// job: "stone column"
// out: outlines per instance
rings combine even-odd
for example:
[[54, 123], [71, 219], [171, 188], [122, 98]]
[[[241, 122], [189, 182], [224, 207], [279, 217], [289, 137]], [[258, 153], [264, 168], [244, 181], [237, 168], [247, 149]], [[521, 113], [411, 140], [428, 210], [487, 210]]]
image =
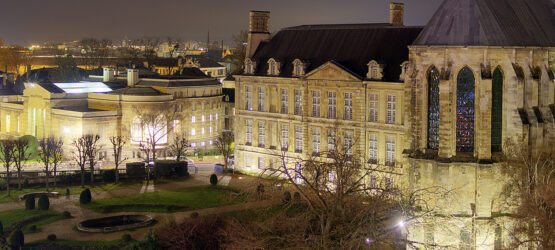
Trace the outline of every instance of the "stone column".
[[440, 96], [440, 115], [439, 138], [439, 145], [438, 156], [442, 158], [448, 158], [454, 155], [451, 138], [453, 133], [451, 124], [452, 124], [451, 120], [456, 118], [456, 116], [452, 115], [452, 100], [451, 95], [450, 84], [448, 80], [440, 80], [439, 86]]
[[475, 127], [474, 129], [476, 137], [475, 140], [475, 155], [480, 159], [491, 159], [491, 128], [492, 106], [492, 79], [482, 79], [477, 86], [476, 90], [475, 117]]

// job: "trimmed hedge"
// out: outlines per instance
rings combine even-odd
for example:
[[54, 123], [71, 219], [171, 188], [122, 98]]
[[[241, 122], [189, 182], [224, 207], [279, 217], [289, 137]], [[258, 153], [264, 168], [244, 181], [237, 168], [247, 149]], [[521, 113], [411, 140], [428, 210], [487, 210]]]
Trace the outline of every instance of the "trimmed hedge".
[[48, 210], [50, 205], [49, 199], [47, 195], [43, 194], [39, 197], [38, 204], [38, 209], [43, 210]]
[[144, 178], [146, 174], [146, 171], [145, 164], [141, 162], [136, 162], [132, 163], [126, 163], [126, 172], [128, 177], [131, 178]]
[[30, 196], [26, 199], [25, 203], [25, 207], [27, 210], [31, 210], [35, 209], [35, 198], [32, 196]]
[[[65, 184], [68, 185], [81, 182], [81, 172], [73, 174], [61, 173], [57, 175], [60, 176], [60, 182]], [[91, 180], [90, 179], [90, 175], [91, 173], [87, 171], [86, 173], [85, 171], [85, 181]]]
[[81, 204], [87, 204], [91, 202], [92, 198], [92, 196], [90, 191], [87, 187], [87, 189], [83, 190], [80, 195], [80, 199], [79, 200]]
[[108, 170], [102, 170], [102, 177], [104, 182], [114, 182], [116, 178], [116, 174], [117, 174], [115, 169], [110, 169]]
[[175, 175], [182, 177], [182, 176], [186, 176], [188, 175], [187, 166], [187, 162], [179, 162], [171, 160], [166, 160], [164, 161], [156, 161], [154, 166], [155, 174], [158, 177], [169, 177]]
[[210, 177], [210, 182], [213, 186], [217, 185], [218, 181], [218, 179], [216, 175], [217, 174], [212, 174]]
[[20, 230], [16, 230], [12, 232], [9, 237], [9, 244], [11, 245], [12, 249], [19, 249], [24, 246], [24, 235], [22, 231]]
[[54, 234], [50, 234], [47, 236], [47, 240], [51, 241], [55, 241], [57, 238], [58, 237]]

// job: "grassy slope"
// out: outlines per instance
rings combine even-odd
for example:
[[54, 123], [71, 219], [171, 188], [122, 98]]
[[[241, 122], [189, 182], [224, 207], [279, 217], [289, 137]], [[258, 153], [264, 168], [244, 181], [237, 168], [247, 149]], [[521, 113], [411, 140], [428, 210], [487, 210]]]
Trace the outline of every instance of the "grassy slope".
[[[39, 232], [42, 226], [52, 223], [57, 220], [64, 219], [60, 212], [53, 210], [40, 210], [36, 209], [32, 210], [20, 209], [13, 210], [9, 210], [0, 212], [0, 222], [1, 220], [5, 229], [10, 225], [16, 222], [24, 220], [32, 217], [44, 215], [49, 214], [54, 215], [54, 216], [26, 225], [23, 229], [23, 233]], [[31, 225], [37, 225], [37, 230], [33, 231], [29, 230]]]
[[[231, 198], [229, 192], [222, 190], [223, 189], [232, 190], [227, 187], [220, 187], [216, 188], [208, 185], [206, 186], [193, 187], [173, 190], [166, 190], [150, 193], [139, 194], [127, 196], [94, 200], [89, 204], [83, 206], [99, 212], [104, 212], [102, 207], [107, 205], [138, 204], [157, 204], [162, 206], [167, 205], [181, 206], [186, 207], [178, 211], [193, 210], [224, 205], [232, 204], [240, 201], [240, 198]], [[130, 207], [118, 208], [108, 211], [111, 212], [134, 211], [137, 212], [167, 212], [166, 208], [149, 208], [128, 206]]]

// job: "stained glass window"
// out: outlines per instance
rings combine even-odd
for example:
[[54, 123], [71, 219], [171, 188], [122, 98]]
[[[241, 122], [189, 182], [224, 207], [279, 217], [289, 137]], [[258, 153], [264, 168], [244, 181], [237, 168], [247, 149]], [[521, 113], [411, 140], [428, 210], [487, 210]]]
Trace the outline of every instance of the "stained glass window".
[[459, 72], [457, 79], [457, 101], [456, 146], [457, 152], [473, 152], [474, 148], [474, 128], [475, 94], [475, 79], [471, 70], [467, 66]]
[[503, 91], [503, 75], [500, 69], [498, 68], [493, 72], [492, 89], [492, 104], [491, 137], [491, 152], [500, 152], [502, 147], [502, 113]]
[[439, 125], [440, 117], [439, 88], [439, 72], [434, 66], [429, 70], [428, 77], [428, 139], [427, 145], [429, 149], [437, 150], [439, 147]]

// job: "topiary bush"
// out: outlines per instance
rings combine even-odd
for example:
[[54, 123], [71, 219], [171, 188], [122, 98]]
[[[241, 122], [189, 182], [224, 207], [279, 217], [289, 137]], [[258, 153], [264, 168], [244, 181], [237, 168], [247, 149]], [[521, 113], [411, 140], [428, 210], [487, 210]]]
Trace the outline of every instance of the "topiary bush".
[[29, 196], [28, 198], [27, 196], [25, 203], [25, 207], [27, 210], [31, 210], [35, 209], [35, 200], [33, 196]]
[[31, 225], [29, 228], [30, 230], [34, 232], [35, 231], [37, 230], [37, 226], [35, 225]]
[[19, 230], [15, 230], [10, 234], [9, 239], [9, 243], [13, 250], [14, 249], [20, 249], [24, 244], [24, 235], [21, 230], [17, 229]]
[[70, 189], [68, 188], [66, 188], [66, 196], [69, 196], [70, 194]]
[[217, 178], [216, 174], [212, 174], [210, 177], [210, 183], [214, 186], [216, 186], [218, 182], [218, 178]]
[[50, 241], [55, 241], [57, 238], [58, 237], [54, 234], [49, 234], [46, 239]]
[[115, 169], [111, 169], [107, 170], [102, 170], [102, 177], [104, 182], [114, 182], [116, 178], [116, 173]]
[[91, 202], [92, 198], [92, 196], [90, 191], [87, 187], [87, 189], [83, 190], [80, 195], [80, 199], [79, 200], [81, 204], [87, 204]]
[[124, 242], [128, 242], [132, 240], [132, 238], [130, 234], [124, 234], [123, 236], [122, 234], [121, 240]]
[[133, 163], [126, 163], [126, 172], [128, 177], [131, 178], [144, 178], [146, 174], [145, 164], [141, 162], [135, 162]]
[[63, 211], [62, 214], [63, 217], [66, 218], [71, 218], [71, 213], [67, 211]]
[[47, 195], [43, 194], [39, 197], [38, 204], [38, 209], [43, 210], [48, 210], [50, 205], [49, 198]]

